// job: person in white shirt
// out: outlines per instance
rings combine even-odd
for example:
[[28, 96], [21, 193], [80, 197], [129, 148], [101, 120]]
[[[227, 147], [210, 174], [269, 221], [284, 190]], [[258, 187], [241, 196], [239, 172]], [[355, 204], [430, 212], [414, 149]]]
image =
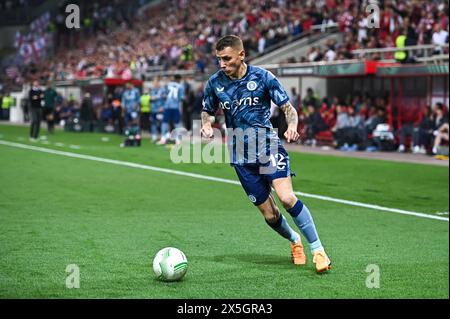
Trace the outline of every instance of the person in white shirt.
[[435, 24], [435, 31], [432, 36], [432, 44], [439, 46], [435, 48], [434, 53], [435, 54], [443, 54], [443, 47], [441, 47], [447, 43], [448, 43], [448, 32], [445, 30], [443, 30], [440, 24]]

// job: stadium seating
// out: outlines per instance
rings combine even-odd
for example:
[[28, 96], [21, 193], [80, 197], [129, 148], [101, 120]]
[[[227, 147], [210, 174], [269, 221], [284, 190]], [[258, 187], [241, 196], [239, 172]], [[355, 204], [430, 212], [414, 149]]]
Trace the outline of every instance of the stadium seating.
[[[243, 4], [239, 1], [202, 0], [189, 3], [185, 2], [165, 1], [153, 6], [137, 7], [138, 1], [116, 1], [114, 7], [107, 1], [90, 1], [80, 0], [75, 2], [80, 4], [84, 17], [80, 32], [67, 32], [66, 28], [58, 28], [53, 40], [59, 44], [56, 54], [43, 60], [34, 60], [32, 66], [19, 66], [23, 78], [18, 84], [37, 78], [42, 80], [53, 79], [63, 80], [76, 78], [113, 76], [120, 77], [131, 73], [140, 78], [151, 68], [160, 66], [165, 70], [191, 70], [209, 73], [216, 68], [212, 45], [221, 36], [232, 33], [242, 36], [250, 58], [270, 51], [280, 43], [287, 44], [302, 34], [314, 35], [323, 31], [326, 26], [337, 25], [342, 41], [338, 38], [323, 42], [309, 43], [310, 52], [302, 56], [287, 56], [283, 62], [333, 61], [353, 57], [352, 50], [395, 46], [395, 37], [402, 28], [408, 28], [415, 37], [410, 39], [409, 44], [424, 44], [432, 42], [433, 30], [429, 25], [440, 24], [445, 30], [448, 25], [448, 7], [441, 3], [421, 4], [411, 0], [404, 1], [398, 8], [391, 7], [388, 2], [380, 5], [380, 28], [368, 28], [364, 2], [360, 0], [342, 1], [332, 0], [302, 3], [302, 1], [264, 2], [252, 0]], [[419, 8], [432, 15], [433, 21], [414, 14]], [[52, 15], [53, 22], [57, 24], [61, 19], [61, 9]], [[197, 12], [214, 12], [210, 14], [197, 15]], [[411, 16], [408, 26], [406, 16]], [[150, 19], [156, 15], [162, 19]]]

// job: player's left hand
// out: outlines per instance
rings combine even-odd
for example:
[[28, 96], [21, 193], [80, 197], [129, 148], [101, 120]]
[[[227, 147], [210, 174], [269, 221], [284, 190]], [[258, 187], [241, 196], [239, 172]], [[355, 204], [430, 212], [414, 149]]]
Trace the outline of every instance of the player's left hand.
[[296, 129], [297, 128], [289, 127], [288, 128], [284, 134], [284, 136], [286, 139], [288, 143], [297, 141], [299, 137], [299, 135]]

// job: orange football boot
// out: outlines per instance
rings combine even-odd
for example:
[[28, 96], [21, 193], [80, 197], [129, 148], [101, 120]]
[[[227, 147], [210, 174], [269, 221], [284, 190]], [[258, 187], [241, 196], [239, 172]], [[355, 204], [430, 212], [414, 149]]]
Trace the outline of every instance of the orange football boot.
[[301, 241], [296, 242], [298, 243], [292, 243], [291, 246], [291, 252], [292, 260], [295, 265], [305, 265], [306, 263], [306, 256], [304, 253], [303, 245], [302, 245]]
[[322, 250], [315, 252], [314, 254], [313, 261], [315, 264], [317, 273], [322, 273], [330, 269], [331, 269], [331, 262], [326, 253]]

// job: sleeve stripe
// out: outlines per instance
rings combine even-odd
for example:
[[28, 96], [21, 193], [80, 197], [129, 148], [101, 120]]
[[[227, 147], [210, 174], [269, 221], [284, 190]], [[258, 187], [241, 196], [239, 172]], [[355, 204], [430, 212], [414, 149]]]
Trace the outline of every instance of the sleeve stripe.
[[281, 102], [282, 103], [277, 104], [278, 107], [280, 107], [289, 101], [289, 98], [286, 98], [286, 99]]

